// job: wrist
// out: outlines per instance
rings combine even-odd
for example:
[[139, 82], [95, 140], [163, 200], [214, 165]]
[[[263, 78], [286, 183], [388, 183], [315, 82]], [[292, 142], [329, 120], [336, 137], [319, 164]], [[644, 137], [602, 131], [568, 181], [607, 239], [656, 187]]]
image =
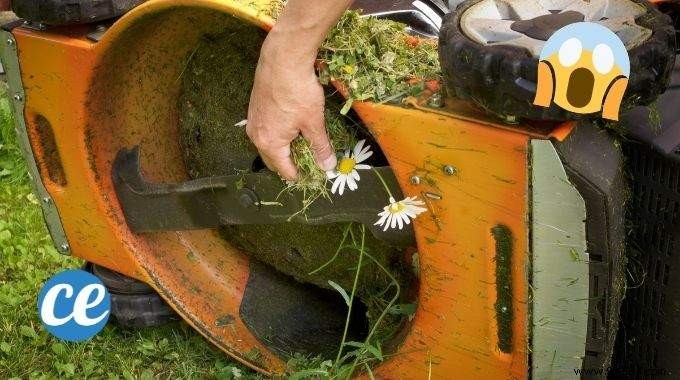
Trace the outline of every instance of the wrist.
[[318, 54], [318, 50], [320, 43], [311, 38], [304, 30], [301, 30], [275, 26], [269, 33], [262, 47], [261, 54], [270, 57], [275, 57], [277, 64], [284, 64], [301, 65], [305, 66], [309, 65], [313, 66]]

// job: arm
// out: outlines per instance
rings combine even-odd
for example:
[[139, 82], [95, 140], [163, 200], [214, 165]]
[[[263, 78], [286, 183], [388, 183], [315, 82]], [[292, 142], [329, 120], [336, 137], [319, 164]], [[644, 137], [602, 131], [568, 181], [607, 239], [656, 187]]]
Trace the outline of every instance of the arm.
[[318, 49], [327, 34], [353, 0], [289, 0], [278, 21], [270, 32], [263, 44], [251, 96], [248, 117], [247, 133], [258, 149], [266, 165], [286, 179], [292, 180], [297, 178], [297, 170], [290, 156], [290, 144], [300, 133], [309, 141], [314, 152], [317, 165], [324, 170], [332, 170], [336, 165], [336, 158], [326, 134], [324, 116], [324, 93], [316, 75], [314, 66]]

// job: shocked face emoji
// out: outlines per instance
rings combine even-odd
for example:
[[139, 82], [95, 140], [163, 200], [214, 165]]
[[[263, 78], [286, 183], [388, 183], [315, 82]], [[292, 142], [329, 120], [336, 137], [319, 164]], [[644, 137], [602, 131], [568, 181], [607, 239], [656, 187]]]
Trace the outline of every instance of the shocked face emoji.
[[611, 31], [605, 27], [594, 23], [578, 22], [566, 26], [560, 29], [549, 38], [541, 52], [539, 60], [537, 89], [534, 104], [539, 106], [548, 107], [552, 102], [564, 109], [575, 113], [588, 114], [602, 111], [603, 119], [618, 120], [619, 108], [628, 83], [630, 72], [629, 58], [625, 47], [619, 38]]

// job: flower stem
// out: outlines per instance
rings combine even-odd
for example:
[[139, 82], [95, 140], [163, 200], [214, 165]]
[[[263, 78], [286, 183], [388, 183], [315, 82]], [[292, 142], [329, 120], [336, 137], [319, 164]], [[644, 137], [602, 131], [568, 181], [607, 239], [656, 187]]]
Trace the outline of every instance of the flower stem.
[[361, 232], [362, 236], [361, 241], [361, 246], [357, 269], [355, 275], [354, 281], [349, 303], [347, 316], [343, 334], [341, 342], [334, 365], [334, 369], [339, 364], [342, 353], [346, 340], [351, 317], [353, 301], [355, 296], [361, 270], [362, 266], [362, 262], [365, 251], [365, 227], [363, 224], [361, 227]]
[[[390, 278], [392, 282], [388, 286], [389, 289], [393, 284], [396, 288], [396, 292], [394, 296], [391, 301], [390, 301], [374, 324], [365, 340], [365, 344], [369, 344], [378, 327], [388, 312], [393, 306], [398, 299], [400, 295], [401, 291], [401, 287], [396, 278], [378, 261], [366, 252], [360, 252], [360, 259], [364, 254], [372, 261]], [[356, 355], [355, 359], [349, 372], [351, 376], [357, 366], [360, 359], [360, 355]]]
[[349, 223], [347, 227], [345, 229], [343, 233], [343, 237], [333, 257], [324, 264], [319, 267], [311, 272], [308, 273], [308, 275], [313, 275], [321, 271], [333, 262], [338, 256], [340, 252], [345, 246], [344, 244], [352, 227], [352, 223]]
[[386, 182], [380, 173], [374, 168], [372, 168], [373, 171], [382, 183], [384, 188], [389, 196], [390, 198], [394, 199], [394, 198]]

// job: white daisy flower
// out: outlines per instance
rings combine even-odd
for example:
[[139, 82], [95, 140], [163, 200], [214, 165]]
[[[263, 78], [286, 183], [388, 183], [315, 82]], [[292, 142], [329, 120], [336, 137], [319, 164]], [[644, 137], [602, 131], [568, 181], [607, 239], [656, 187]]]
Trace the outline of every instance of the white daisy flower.
[[373, 155], [369, 145], [364, 146], [366, 140], [360, 140], [351, 152], [349, 149], [345, 151], [343, 157], [341, 157], [335, 170], [326, 172], [329, 180], [333, 180], [331, 191], [334, 195], [336, 191], [342, 196], [346, 185], [352, 191], [356, 190], [358, 186], [357, 182], [361, 179], [357, 170], [362, 170], [371, 169], [371, 165], [360, 164]]
[[377, 225], [383, 226], [385, 231], [389, 228], [393, 229], [397, 227], [401, 230], [405, 224], [410, 224], [410, 219], [415, 219], [420, 214], [428, 210], [422, 206], [426, 204], [415, 197], [408, 197], [403, 200], [398, 202], [391, 196], [389, 199], [390, 204], [384, 207], [383, 211], [377, 215], [381, 218], [374, 224]]
[[246, 119], [243, 120], [235, 124], [234, 123], [234, 127], [244, 127], [248, 124], [248, 120]]

